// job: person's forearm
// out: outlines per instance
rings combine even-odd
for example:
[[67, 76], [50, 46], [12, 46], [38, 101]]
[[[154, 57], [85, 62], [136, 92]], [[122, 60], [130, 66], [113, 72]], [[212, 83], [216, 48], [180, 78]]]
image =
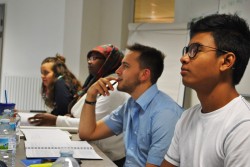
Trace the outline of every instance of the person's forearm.
[[146, 166], [144, 167], [159, 167], [159, 166], [147, 163], [146, 162]]
[[92, 135], [95, 129], [96, 125], [95, 107], [95, 104], [92, 104], [96, 102], [97, 97], [94, 95], [89, 95], [89, 93], [86, 97], [85, 101], [81, 114], [80, 122], [79, 127], [79, 135], [80, 139], [85, 140], [93, 140]]
[[164, 159], [161, 165], [161, 167], [177, 167], [173, 165]]
[[109, 77], [105, 78], [101, 78], [90, 87], [87, 92], [81, 115], [79, 127], [79, 137], [83, 140], [94, 140], [103, 138], [111, 135], [113, 133], [112, 132], [103, 121], [99, 120], [97, 125], [96, 121], [95, 108], [95, 104], [97, 100], [97, 96], [108, 96], [110, 95], [109, 90], [113, 91], [114, 89], [111, 83], [110, 82], [111, 80], [115, 80], [117, 78], [112, 77]]

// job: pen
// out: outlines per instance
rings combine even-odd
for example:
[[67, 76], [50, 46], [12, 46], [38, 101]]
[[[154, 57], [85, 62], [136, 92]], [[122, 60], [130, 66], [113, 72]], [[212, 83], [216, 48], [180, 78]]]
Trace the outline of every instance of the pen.
[[[112, 82], [112, 86], [114, 86], [117, 82], [116, 80], [113, 84]], [[110, 90], [110, 89], [107, 85], [107, 89]]]
[[[112, 86], [114, 86], [117, 82], [116, 80], [113, 84], [112, 82]], [[111, 89], [107, 86], [106, 88], [109, 90]], [[103, 95], [101, 94], [97, 95], [99, 96]]]

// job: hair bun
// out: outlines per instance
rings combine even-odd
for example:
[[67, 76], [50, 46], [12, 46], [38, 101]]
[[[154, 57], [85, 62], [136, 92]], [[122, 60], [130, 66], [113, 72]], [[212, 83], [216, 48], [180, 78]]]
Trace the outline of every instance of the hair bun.
[[66, 61], [65, 57], [58, 53], [57, 53], [55, 57], [56, 59], [64, 63], [66, 62]]

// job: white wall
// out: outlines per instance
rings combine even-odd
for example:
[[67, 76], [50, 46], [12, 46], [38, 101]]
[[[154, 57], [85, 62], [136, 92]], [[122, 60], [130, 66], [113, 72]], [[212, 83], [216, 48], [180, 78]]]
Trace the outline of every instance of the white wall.
[[100, 10], [101, 6], [100, 0], [84, 0], [83, 2], [83, 6], [82, 25], [81, 44], [82, 44], [81, 50], [80, 65], [79, 77], [82, 82], [84, 82], [85, 78], [88, 76], [87, 63], [86, 55], [90, 49], [99, 44], [100, 38], [100, 31], [101, 27], [100, 22], [101, 18], [101, 14]]
[[89, 50], [96, 46], [109, 43], [113, 44], [122, 49], [124, 49], [127, 41], [128, 33], [128, 24], [131, 13], [129, 9], [131, 1], [132, 0], [84, 0], [83, 6], [82, 39], [82, 45], [80, 67], [80, 73], [79, 78], [84, 81], [88, 74], [87, 67], [86, 56]]
[[2, 70], [3, 74], [14, 75], [40, 75], [40, 64], [43, 58], [54, 55], [58, 52], [62, 54], [63, 50], [64, 26], [64, 22], [65, 4], [64, 0], [35, 0], [37, 1], [29, 0], [11, 0], [5, 1], [1, 0], [0, 3], [5, 2], [6, 6], [6, 10], [4, 31], [3, 52], [3, 63]]
[[179, 23], [180, 22], [188, 22], [195, 18], [202, 16], [205, 16], [214, 13], [218, 12], [219, 5], [219, 1], [221, 0], [175, 0], [175, 22]]
[[80, 66], [81, 46], [82, 46], [81, 39], [82, 28], [83, 0], [66, 0], [65, 11], [64, 30], [63, 49], [63, 53], [67, 58], [66, 62], [69, 69], [78, 77], [79, 77]]
[[67, 65], [72, 72], [78, 76], [79, 74], [80, 63], [79, 65], [81, 47], [82, 13], [83, 0], [66, 1], [64, 0], [0, 0], [0, 3], [5, 3], [5, 20], [4, 31], [3, 52], [2, 75], [1, 80], [3, 84], [4, 75], [25, 76], [40, 76], [40, 64], [43, 59], [49, 56], [53, 56], [57, 53], [61, 53], [65, 56]]

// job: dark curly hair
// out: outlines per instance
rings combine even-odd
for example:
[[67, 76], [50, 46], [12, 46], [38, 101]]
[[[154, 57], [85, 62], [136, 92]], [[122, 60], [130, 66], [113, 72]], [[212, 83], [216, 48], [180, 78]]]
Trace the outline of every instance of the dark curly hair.
[[81, 84], [74, 75], [67, 67], [65, 63], [65, 58], [59, 54], [55, 54], [57, 55], [54, 57], [48, 57], [43, 60], [41, 64], [42, 65], [46, 63], [53, 63], [52, 70], [54, 74], [54, 81], [47, 86], [49, 87], [44, 87], [46, 86], [42, 83], [41, 93], [46, 105], [51, 108], [53, 109], [55, 106], [54, 87], [56, 81], [62, 77], [65, 81], [65, 82], [73, 96], [78, 91], [81, 89]]

